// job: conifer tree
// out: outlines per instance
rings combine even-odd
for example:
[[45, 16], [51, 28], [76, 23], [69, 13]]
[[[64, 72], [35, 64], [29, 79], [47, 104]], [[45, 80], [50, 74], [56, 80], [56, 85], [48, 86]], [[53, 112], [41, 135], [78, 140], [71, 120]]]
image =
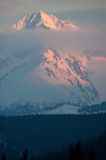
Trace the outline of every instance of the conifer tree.
[[88, 160], [96, 160], [96, 154], [94, 150], [93, 149], [91, 150], [90, 151], [88, 155]]
[[27, 160], [28, 156], [28, 150], [26, 148], [23, 153], [22, 151], [22, 154], [20, 160]]
[[76, 144], [71, 147], [69, 152], [68, 159], [69, 160], [86, 160], [85, 154], [86, 155], [84, 151], [81, 149], [81, 145], [80, 142], [77, 142]]
[[1, 160], [7, 160], [6, 155], [4, 152], [1, 157]]

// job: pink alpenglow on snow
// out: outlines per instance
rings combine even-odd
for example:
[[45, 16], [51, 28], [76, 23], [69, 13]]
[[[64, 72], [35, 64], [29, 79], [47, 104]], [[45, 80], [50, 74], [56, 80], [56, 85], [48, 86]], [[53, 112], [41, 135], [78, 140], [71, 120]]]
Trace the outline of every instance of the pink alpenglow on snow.
[[67, 20], [63, 20], [65, 21], [59, 19], [56, 17], [50, 14], [50, 15], [42, 11], [36, 11], [38, 12], [31, 13], [27, 15], [16, 24], [12, 24], [14, 25], [12, 27], [16, 30], [29, 29], [33, 29], [31, 30], [38, 28], [43, 28], [51, 30], [60, 31], [62, 30], [77, 31], [79, 30], [79, 26], [78, 26], [71, 22]]

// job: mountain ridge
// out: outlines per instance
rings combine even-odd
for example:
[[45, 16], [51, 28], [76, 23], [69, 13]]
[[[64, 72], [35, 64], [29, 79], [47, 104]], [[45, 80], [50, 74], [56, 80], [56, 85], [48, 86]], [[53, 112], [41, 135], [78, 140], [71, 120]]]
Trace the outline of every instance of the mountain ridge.
[[55, 16], [51, 14], [49, 14], [43, 11], [35, 11], [37, 12], [30, 13], [20, 20], [19, 20], [17, 24], [13, 24], [12, 27], [16, 30], [20, 30], [25, 29], [29, 30], [30, 29], [32, 30], [37, 28], [41, 28], [57, 31], [62, 31], [66, 30], [73, 31], [77, 31], [79, 30], [79, 26], [67, 20], [61, 20], [59, 19]]

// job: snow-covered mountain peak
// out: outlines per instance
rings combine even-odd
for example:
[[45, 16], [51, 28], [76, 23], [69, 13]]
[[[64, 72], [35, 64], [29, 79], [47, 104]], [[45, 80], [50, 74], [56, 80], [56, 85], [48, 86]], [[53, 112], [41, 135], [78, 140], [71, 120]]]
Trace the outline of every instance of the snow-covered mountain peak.
[[66, 30], [76, 31], [79, 30], [79, 26], [78, 26], [67, 20], [65, 21], [58, 19], [57, 17], [50, 14], [50, 15], [45, 12], [41, 11], [37, 11], [37, 12], [30, 13], [20, 20], [19, 21], [18, 23], [13, 25], [13, 28], [17, 30], [28, 29], [43, 28], [44, 28], [57, 31]]

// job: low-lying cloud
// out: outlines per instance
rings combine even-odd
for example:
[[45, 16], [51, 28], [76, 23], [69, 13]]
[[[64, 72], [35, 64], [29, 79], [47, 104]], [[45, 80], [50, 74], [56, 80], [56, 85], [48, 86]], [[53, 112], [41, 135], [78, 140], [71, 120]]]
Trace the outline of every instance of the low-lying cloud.
[[22, 50], [24, 51], [30, 48], [30, 49], [34, 49], [45, 48], [52, 48], [61, 50], [78, 51], [82, 51], [83, 53], [92, 54], [90, 55], [99, 54], [106, 55], [106, 44], [105, 46], [106, 38], [106, 33], [102, 32], [94, 31], [83, 30], [79, 32], [57, 32], [45, 30], [38, 30], [40, 29], [33, 31], [21, 31], [17, 32], [13, 31], [8, 31], [1, 33], [0, 34], [0, 47], [1, 52], [4, 51], [13, 52], [22, 51]]

